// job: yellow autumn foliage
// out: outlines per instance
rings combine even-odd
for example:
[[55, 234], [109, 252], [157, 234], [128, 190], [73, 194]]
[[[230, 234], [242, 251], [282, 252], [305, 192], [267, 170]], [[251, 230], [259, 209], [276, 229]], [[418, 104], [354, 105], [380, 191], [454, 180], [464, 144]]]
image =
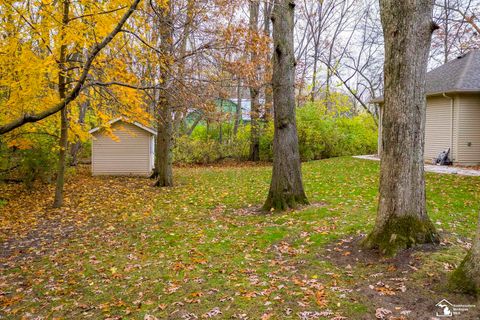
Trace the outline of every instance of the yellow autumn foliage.
[[[8, 0], [0, 0], [0, 68], [0, 126], [27, 114], [38, 113], [59, 102], [58, 81], [62, 67], [59, 61], [61, 46], [66, 48], [66, 62], [67, 92], [74, 86], [82, 70], [87, 53], [115, 27], [129, 6], [129, 1], [117, 0], [93, 1], [89, 0], [64, 1], [43, 0], [20, 1]], [[88, 81], [132, 83], [137, 81], [128, 65], [129, 61], [121, 60], [127, 56], [122, 53], [126, 40], [119, 35], [100, 54], [93, 63], [88, 80], [78, 99], [68, 106], [70, 126], [71, 130], [70, 139], [85, 140], [89, 137], [85, 126], [78, 124], [79, 112], [79, 105], [89, 100], [89, 123], [103, 123], [120, 114], [146, 123], [148, 117], [141, 92], [128, 88], [115, 86], [102, 88], [93, 88]], [[58, 132], [59, 124], [59, 115], [54, 115], [37, 123], [25, 125], [17, 130], [26, 133], [46, 132], [53, 133]], [[8, 139], [9, 144], [25, 148], [29, 146], [24, 135], [20, 135], [22, 140]], [[66, 25], [62, 22], [64, 2], [69, 1], [69, 13]], [[128, 29], [132, 24], [127, 23], [123, 28]]]

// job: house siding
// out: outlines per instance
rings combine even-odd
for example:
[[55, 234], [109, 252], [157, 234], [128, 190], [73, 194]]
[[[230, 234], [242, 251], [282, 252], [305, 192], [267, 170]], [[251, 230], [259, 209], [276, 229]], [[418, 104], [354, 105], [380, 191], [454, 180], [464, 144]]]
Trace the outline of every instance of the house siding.
[[457, 158], [457, 162], [462, 165], [476, 165], [480, 164], [480, 95], [476, 94], [464, 94], [459, 97], [458, 135], [457, 140], [458, 145]]
[[455, 137], [455, 125], [452, 132], [452, 126], [454, 123], [452, 116], [454, 117], [454, 112], [452, 113], [451, 103], [452, 103], [451, 99], [446, 97], [441, 96], [439, 97], [429, 97], [427, 100], [426, 121], [425, 134], [425, 149], [424, 156], [426, 161], [428, 162], [437, 157], [439, 153], [451, 147], [451, 154], [455, 155], [455, 148], [452, 144], [452, 133]]
[[460, 103], [460, 96], [455, 94], [454, 99], [454, 111], [453, 113], [454, 117], [453, 122], [454, 127], [453, 136], [452, 156], [451, 160], [455, 163], [458, 162], [458, 139], [459, 125]]
[[151, 144], [152, 134], [134, 125], [123, 122], [119, 122], [112, 125], [113, 134], [119, 139], [114, 139], [103, 131], [100, 131], [93, 134], [92, 149], [92, 175], [131, 175], [146, 176], [151, 173]]

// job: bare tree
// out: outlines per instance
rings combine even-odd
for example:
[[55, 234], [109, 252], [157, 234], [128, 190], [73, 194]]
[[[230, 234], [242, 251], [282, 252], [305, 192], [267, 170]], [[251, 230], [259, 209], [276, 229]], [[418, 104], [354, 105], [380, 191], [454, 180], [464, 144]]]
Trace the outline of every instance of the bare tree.
[[256, 60], [258, 59], [257, 49], [257, 45], [254, 40], [258, 34], [258, 24], [260, 3], [259, 0], [249, 0], [249, 27], [251, 44], [250, 63], [253, 68], [249, 86], [251, 105], [250, 115], [251, 115], [250, 151], [249, 160], [252, 161], [260, 161], [260, 145], [259, 141], [260, 137], [260, 122], [259, 124], [260, 108], [259, 98], [260, 90], [258, 83], [259, 83], [259, 68], [256, 64]]
[[431, 58], [433, 62], [443, 63], [447, 62], [456, 56], [460, 55], [471, 49], [477, 48], [480, 42], [480, 30], [477, 15], [479, 12], [480, 1], [476, 0], [440, 0], [436, 2], [434, 14], [435, 20], [440, 27], [439, 31], [435, 33], [433, 40], [431, 54]]
[[383, 63], [383, 34], [381, 29], [381, 25], [377, 17], [378, 13], [377, 1], [367, 1], [364, 5], [361, 17], [354, 25], [350, 32], [348, 45], [344, 47], [339, 56], [339, 63], [337, 67], [331, 69], [333, 74], [361, 107], [372, 116], [375, 122], [377, 122], [378, 116], [378, 111], [375, 105], [370, 104], [369, 101], [379, 95], [383, 88], [383, 74], [381, 71]]

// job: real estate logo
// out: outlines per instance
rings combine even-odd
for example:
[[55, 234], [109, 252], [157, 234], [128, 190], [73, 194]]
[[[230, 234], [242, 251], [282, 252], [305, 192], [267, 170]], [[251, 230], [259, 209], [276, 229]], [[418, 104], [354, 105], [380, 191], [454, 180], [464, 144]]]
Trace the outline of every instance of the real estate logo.
[[437, 303], [436, 305], [437, 309], [436, 314], [437, 317], [442, 318], [454, 317], [455, 316], [460, 315], [465, 312], [468, 312], [470, 308], [475, 308], [475, 305], [457, 305], [450, 303], [448, 300], [444, 299]]

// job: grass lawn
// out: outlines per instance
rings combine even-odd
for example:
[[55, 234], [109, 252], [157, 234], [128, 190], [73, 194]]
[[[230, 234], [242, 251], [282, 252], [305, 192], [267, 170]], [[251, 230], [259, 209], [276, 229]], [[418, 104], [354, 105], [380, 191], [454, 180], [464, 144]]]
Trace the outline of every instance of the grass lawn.
[[[371, 230], [375, 217], [379, 168], [377, 162], [348, 158], [338, 158], [303, 164], [305, 189], [313, 206], [287, 213], [259, 214], [247, 208], [260, 206], [267, 196], [271, 167], [175, 168], [175, 188], [155, 190], [145, 178], [91, 178], [84, 172], [70, 179], [67, 188], [66, 208], [59, 210], [48, 209], [52, 193], [50, 187], [28, 192], [8, 185], [1, 186], [0, 221], [0, 319], [84, 319], [195, 319], [200, 318], [241, 319], [374, 319], [379, 308], [388, 309], [400, 319], [430, 319], [434, 309], [424, 317], [408, 317], [415, 305], [406, 305], [408, 297], [428, 299], [428, 303], [446, 298], [470, 301], [467, 297], [447, 294], [442, 281], [465, 254], [468, 240], [474, 233], [479, 200], [480, 178], [449, 175], [427, 174], [428, 209], [431, 218], [444, 235], [443, 245], [439, 249], [411, 253], [416, 265], [395, 266], [396, 260], [375, 263], [335, 262], [353, 255], [340, 240], [361, 235]], [[386, 285], [390, 273], [403, 277], [402, 286]]]

